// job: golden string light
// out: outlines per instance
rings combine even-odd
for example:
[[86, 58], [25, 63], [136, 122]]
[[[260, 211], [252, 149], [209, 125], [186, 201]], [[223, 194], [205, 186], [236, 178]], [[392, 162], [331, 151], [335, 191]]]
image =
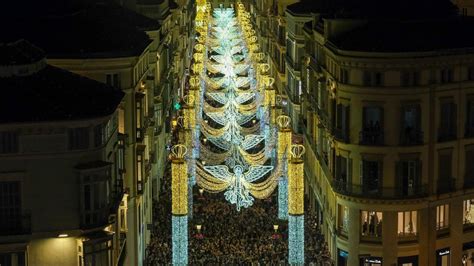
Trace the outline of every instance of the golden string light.
[[292, 145], [290, 155], [291, 153], [291, 158], [288, 167], [288, 211], [290, 215], [300, 215], [304, 214], [304, 163], [302, 157], [305, 151], [304, 145]]
[[187, 166], [184, 160], [187, 150], [186, 146], [180, 144], [173, 146], [171, 151], [172, 157], [172, 215], [186, 215], [188, 210], [188, 181]]

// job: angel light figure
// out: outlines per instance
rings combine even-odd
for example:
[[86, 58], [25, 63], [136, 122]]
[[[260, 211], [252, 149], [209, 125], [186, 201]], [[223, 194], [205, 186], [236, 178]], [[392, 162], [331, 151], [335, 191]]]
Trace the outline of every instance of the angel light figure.
[[228, 186], [227, 190], [224, 194], [227, 201], [228, 201], [232, 204], [236, 204], [237, 211], [240, 211], [241, 207], [248, 208], [253, 204], [254, 198], [250, 194], [250, 192], [247, 188], [250, 183], [258, 180], [273, 169], [273, 166], [250, 166], [248, 171], [244, 173], [244, 167], [240, 165], [236, 165], [233, 169], [233, 173], [230, 173], [228, 166], [224, 165], [218, 165], [214, 166], [206, 166], [203, 168], [213, 176], [221, 180], [226, 182]]

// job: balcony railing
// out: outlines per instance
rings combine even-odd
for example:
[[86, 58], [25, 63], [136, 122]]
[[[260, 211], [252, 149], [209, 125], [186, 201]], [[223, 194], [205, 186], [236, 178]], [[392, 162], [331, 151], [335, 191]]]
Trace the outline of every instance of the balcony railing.
[[438, 141], [440, 142], [454, 140], [457, 138], [457, 135], [455, 130], [450, 130], [443, 128], [442, 128], [438, 130]]
[[423, 185], [415, 186], [410, 188], [396, 187], [383, 187], [375, 189], [376, 190], [370, 188], [366, 185], [352, 184], [340, 179], [333, 179], [331, 183], [333, 190], [338, 193], [343, 195], [350, 196], [368, 198], [398, 199], [409, 198], [415, 198], [426, 197], [428, 194], [428, 185]]
[[437, 193], [440, 194], [448, 193], [451, 192], [455, 191], [455, 183], [456, 179], [454, 178], [441, 178], [443, 179], [438, 179]]
[[384, 145], [384, 132], [381, 130], [364, 130], [360, 132], [359, 139], [361, 145], [380, 145], [378, 146]]
[[469, 126], [469, 124], [466, 128], [465, 135], [466, 138], [469, 138], [474, 137], [474, 127], [473, 125]]
[[423, 131], [419, 130], [404, 130], [406, 131], [402, 131], [400, 135], [400, 141], [401, 145], [418, 145], [423, 144]]
[[[463, 188], [465, 189], [474, 188], [474, 176], [470, 176], [466, 175], [464, 179], [464, 183]], [[474, 173], [470, 173], [468, 174], [474, 175]]]
[[287, 55], [289, 54], [285, 54], [285, 57], [287, 62], [291, 68], [295, 71], [300, 71], [301, 67], [302, 66], [298, 63], [293, 61], [293, 59], [289, 56]]
[[350, 143], [349, 131], [348, 130], [344, 130], [340, 128], [335, 128], [334, 127], [333, 132], [335, 139], [341, 142], [348, 143]]
[[142, 128], [137, 128], [136, 131], [136, 141], [138, 142], [142, 142], [144, 138], [144, 131], [146, 131]]
[[418, 234], [416, 233], [398, 233], [398, 241], [401, 242], [414, 242], [418, 240]]
[[31, 234], [31, 213], [27, 212], [29, 213], [25, 213], [15, 216], [17, 217], [12, 217], [8, 220], [4, 219], [0, 222], [0, 236], [13, 235], [20, 235]]

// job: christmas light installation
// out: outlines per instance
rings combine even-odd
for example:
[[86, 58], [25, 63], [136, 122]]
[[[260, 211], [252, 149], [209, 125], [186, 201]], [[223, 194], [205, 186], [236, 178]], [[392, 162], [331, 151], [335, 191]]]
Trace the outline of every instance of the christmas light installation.
[[288, 223], [289, 234], [288, 241], [289, 254], [288, 261], [290, 265], [304, 265], [304, 171], [304, 165], [302, 156], [305, 151], [304, 145], [291, 145], [290, 160], [288, 167], [288, 210], [289, 214]]
[[[198, 123], [205, 143], [200, 142], [200, 156], [212, 164], [217, 162], [217, 165], [198, 166], [196, 179], [198, 184], [211, 192], [220, 191], [226, 188], [225, 196], [229, 203], [236, 204], [238, 211], [242, 207], [249, 207], [253, 202], [253, 196], [259, 198], [268, 197], [275, 188], [278, 182], [277, 174], [282, 173], [280, 168], [274, 169], [273, 165], [263, 165], [269, 160], [266, 151], [275, 144], [267, 143], [275, 138], [265, 138], [261, 125], [269, 122], [266, 116], [261, 115], [259, 107], [263, 102], [264, 98], [257, 86], [271, 85], [265, 77], [256, 75], [254, 69], [256, 65], [260, 74], [268, 70], [270, 66], [253, 61], [254, 56], [247, 53], [255, 51], [256, 38], [251, 36], [248, 19], [241, 28], [235, 17], [233, 9], [214, 9], [214, 19], [207, 38], [207, 47], [195, 46], [198, 52], [208, 50], [212, 52], [208, 59], [196, 56], [197, 61], [204, 62], [203, 67], [205, 74], [200, 76], [204, 82], [206, 92], [203, 93], [202, 120]], [[275, 170], [271, 175], [267, 175], [271, 170]], [[265, 182], [260, 180], [266, 176]], [[196, 87], [198, 82], [193, 80]], [[215, 148], [222, 150], [218, 153]], [[214, 148], [207, 148], [211, 144]]]
[[291, 130], [289, 126], [291, 121], [290, 117], [286, 116], [279, 116], [277, 119], [277, 123], [279, 127], [278, 133], [278, 137], [277, 160], [282, 164], [283, 172], [282, 170], [283, 175], [279, 178], [278, 195], [278, 218], [284, 220], [288, 220], [288, 181], [287, 170], [288, 164], [289, 150], [291, 143], [291, 136], [292, 138]]
[[187, 264], [188, 260], [188, 216], [188, 173], [184, 158], [187, 152], [186, 146], [179, 144], [172, 147], [171, 151], [172, 157], [172, 237], [172, 265]]

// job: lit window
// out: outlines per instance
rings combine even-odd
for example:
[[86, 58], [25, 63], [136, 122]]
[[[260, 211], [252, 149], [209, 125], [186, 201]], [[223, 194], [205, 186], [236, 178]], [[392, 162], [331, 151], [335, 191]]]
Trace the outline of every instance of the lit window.
[[474, 199], [469, 199], [471, 200], [464, 200], [463, 205], [463, 224], [468, 225], [474, 225]]
[[382, 235], [382, 216], [383, 218], [382, 212], [370, 211], [361, 211], [361, 225], [362, 235], [364, 236], [368, 236], [381, 237]]
[[438, 230], [445, 229], [449, 227], [449, 204], [443, 204], [445, 205], [440, 205], [436, 207], [436, 229]]
[[403, 212], [398, 212], [398, 235], [401, 236], [409, 236], [416, 235], [417, 233], [417, 211], [407, 211]]

